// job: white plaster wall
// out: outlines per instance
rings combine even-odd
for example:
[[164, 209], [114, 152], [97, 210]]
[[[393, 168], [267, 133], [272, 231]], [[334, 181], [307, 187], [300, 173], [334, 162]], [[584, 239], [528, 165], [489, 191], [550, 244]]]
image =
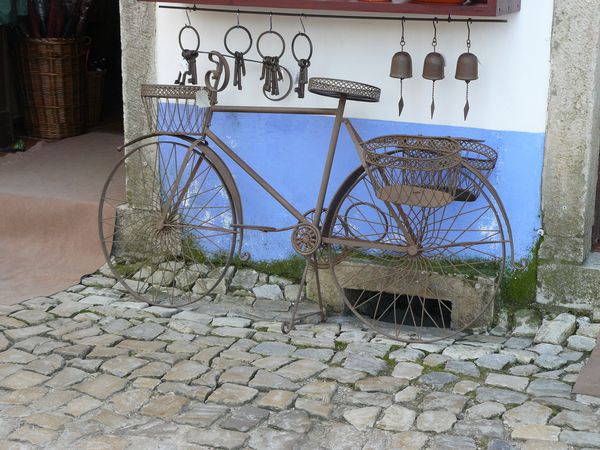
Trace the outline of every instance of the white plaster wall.
[[[382, 102], [375, 104], [353, 103], [349, 105], [347, 116], [362, 118], [471, 127], [498, 130], [545, 132], [550, 67], [549, 58], [553, 8], [554, 0], [524, 0], [521, 12], [507, 16], [508, 24], [476, 23], [472, 25], [472, 50], [480, 59], [479, 80], [471, 83], [470, 94], [471, 111], [468, 120], [463, 122], [465, 83], [454, 79], [457, 56], [466, 50], [466, 24], [442, 22], [438, 23], [438, 50], [447, 58], [446, 79], [436, 83], [436, 115], [430, 120], [431, 82], [421, 77], [424, 56], [431, 51], [433, 28], [430, 22], [406, 22], [406, 50], [412, 54], [414, 78], [405, 81], [405, 109], [401, 119], [396, 115], [400, 81], [388, 77], [392, 55], [399, 50], [400, 22], [307, 18], [304, 23], [315, 47], [309, 75], [348, 79], [373, 84], [382, 88]], [[157, 9], [156, 57], [158, 81], [172, 84], [183, 64], [177, 40], [179, 30], [187, 21], [185, 12], [180, 10]], [[293, 94], [283, 102], [270, 102], [262, 96], [259, 65], [248, 63], [248, 75], [243, 80], [244, 90], [240, 93], [231, 85], [220, 97], [220, 104], [245, 105], [311, 106], [335, 106], [334, 101], [311, 94], [301, 101]], [[223, 37], [227, 29], [235, 23], [235, 13], [189, 12], [192, 22], [202, 36], [201, 50], [216, 50], [224, 52]], [[274, 29], [285, 35], [288, 47], [282, 61], [295, 75], [297, 66], [289, 48], [292, 38], [301, 29], [297, 18], [273, 16]], [[269, 16], [242, 15], [241, 24], [249, 28], [255, 38], [269, 27]], [[214, 67], [203, 55], [199, 60], [199, 72], [202, 80], [205, 71]], [[255, 47], [248, 56], [259, 60]]]

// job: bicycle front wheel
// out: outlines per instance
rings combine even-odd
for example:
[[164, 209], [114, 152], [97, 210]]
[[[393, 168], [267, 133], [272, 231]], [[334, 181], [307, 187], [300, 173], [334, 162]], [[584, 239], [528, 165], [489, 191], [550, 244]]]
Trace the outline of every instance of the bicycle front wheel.
[[500, 286], [508, 252], [512, 258], [512, 243], [504, 225], [509, 223], [497, 206], [499, 200], [484, 178], [464, 167], [462, 177], [469, 191], [456, 196], [458, 200], [441, 207], [431, 207], [384, 202], [378, 197], [364, 169], [359, 168], [345, 182], [334, 198], [326, 224], [325, 236], [330, 238], [331, 261], [335, 261], [338, 255], [344, 255], [343, 261], [331, 265], [331, 275], [347, 308], [372, 329], [391, 338], [408, 342], [431, 342], [451, 337], [465, 329], [485, 322]]
[[[123, 289], [137, 299], [153, 305], [179, 307], [218, 293], [225, 293], [229, 265], [234, 255], [237, 233], [230, 225], [237, 222], [237, 213], [231, 190], [231, 183], [221, 172], [212, 160], [192, 138], [168, 135], [150, 135], [136, 141], [126, 149], [127, 153], [112, 170], [103, 189], [99, 209], [99, 231], [103, 251], [109, 266]], [[124, 172], [127, 167], [127, 201], [121, 201], [114, 195], [118, 174]]]

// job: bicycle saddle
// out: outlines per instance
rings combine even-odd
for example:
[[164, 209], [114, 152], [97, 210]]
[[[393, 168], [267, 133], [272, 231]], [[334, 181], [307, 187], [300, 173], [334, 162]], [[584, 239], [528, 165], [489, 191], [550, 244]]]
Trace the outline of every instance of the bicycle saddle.
[[336, 98], [344, 96], [349, 100], [368, 102], [379, 102], [381, 90], [377, 87], [362, 83], [344, 80], [325, 78], [311, 78], [309, 82], [308, 88], [310, 92], [320, 95]]

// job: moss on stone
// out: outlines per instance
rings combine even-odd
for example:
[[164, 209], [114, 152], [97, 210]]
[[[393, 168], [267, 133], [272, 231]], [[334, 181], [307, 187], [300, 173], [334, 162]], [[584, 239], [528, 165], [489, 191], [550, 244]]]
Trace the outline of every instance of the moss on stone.
[[296, 283], [300, 282], [305, 267], [306, 261], [303, 257], [297, 256], [290, 256], [289, 258], [271, 261], [244, 261], [239, 258], [235, 258], [232, 264], [238, 268], [250, 268], [263, 273], [284, 278]]
[[348, 343], [339, 341], [335, 340], [337, 341], [334, 341], [335, 349], [337, 351], [343, 351], [347, 349]]
[[500, 294], [500, 304], [510, 312], [522, 308], [528, 308], [535, 302], [537, 283], [538, 263], [539, 265], [538, 254], [542, 240], [541, 236], [536, 242], [532, 248], [530, 254], [522, 268], [509, 267], [505, 273], [502, 282]]
[[130, 278], [142, 268], [143, 263], [130, 263], [132, 264], [121, 262], [117, 262], [113, 264], [114, 269], [121, 277], [126, 278]]

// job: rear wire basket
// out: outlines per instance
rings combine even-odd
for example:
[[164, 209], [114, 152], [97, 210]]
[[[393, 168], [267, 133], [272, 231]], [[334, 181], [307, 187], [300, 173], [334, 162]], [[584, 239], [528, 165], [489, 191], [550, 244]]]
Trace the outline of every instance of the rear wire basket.
[[379, 199], [397, 204], [433, 208], [442, 207], [454, 201], [460, 178], [461, 166], [460, 143], [450, 138], [435, 138], [419, 136], [391, 135], [374, 138], [362, 143], [367, 171], [374, 186], [376, 195]]
[[141, 85], [141, 96], [151, 131], [163, 133], [180, 133], [195, 136], [204, 136], [209, 106], [200, 104], [197, 100], [199, 93], [207, 92], [209, 101], [212, 105], [214, 96], [203, 87], [191, 85], [186, 86], [178, 85], [165, 85], [145, 84]]
[[471, 170], [480, 173], [486, 181], [496, 166], [498, 155], [495, 150], [478, 140], [462, 138], [454, 138], [461, 145], [461, 158], [463, 163], [468, 167], [461, 168], [461, 175], [456, 193], [456, 201], [476, 201], [483, 184], [482, 180], [472, 175]]

